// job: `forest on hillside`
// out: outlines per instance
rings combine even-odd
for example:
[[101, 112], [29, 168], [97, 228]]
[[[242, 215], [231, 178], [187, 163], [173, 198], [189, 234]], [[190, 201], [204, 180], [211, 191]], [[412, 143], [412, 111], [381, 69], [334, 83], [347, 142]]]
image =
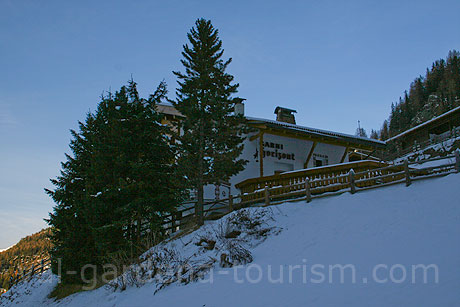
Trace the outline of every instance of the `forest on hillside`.
[[434, 62], [431, 68], [427, 68], [425, 75], [417, 77], [410, 85], [409, 91], [405, 91], [404, 96], [399, 98], [398, 102], [392, 103], [391, 112], [389, 119], [385, 120], [379, 131], [372, 130], [370, 137], [377, 139], [385, 140], [442, 114], [456, 107], [460, 106], [460, 52], [453, 50], [448, 53], [447, 59], [440, 59]]
[[49, 257], [49, 251], [51, 247], [49, 238], [50, 232], [50, 228], [42, 230], [39, 232], [26, 237], [22, 239], [15, 245], [5, 251], [0, 253], [0, 288], [8, 289], [10, 285], [9, 284], [10, 277], [16, 274], [18, 270], [31, 267], [34, 264], [38, 264], [43, 259]]

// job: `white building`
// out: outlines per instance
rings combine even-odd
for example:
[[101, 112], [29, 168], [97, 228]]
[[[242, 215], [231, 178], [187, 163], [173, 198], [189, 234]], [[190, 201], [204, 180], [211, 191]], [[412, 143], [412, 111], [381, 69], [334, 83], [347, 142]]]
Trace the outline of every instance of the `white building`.
[[[362, 156], [371, 155], [376, 149], [385, 147], [385, 142], [351, 135], [301, 126], [296, 124], [294, 115], [297, 111], [277, 106], [275, 110], [276, 120], [247, 117], [248, 123], [253, 130], [244, 142], [244, 149], [241, 157], [248, 161], [244, 170], [231, 178], [229, 184], [221, 187], [209, 186], [205, 187], [205, 199], [226, 198], [229, 192], [234, 195], [239, 193], [235, 187], [237, 183], [250, 178], [268, 176], [280, 172], [344, 163], [349, 161], [349, 154], [356, 151], [360, 152]], [[244, 114], [244, 104], [237, 104], [236, 111]], [[170, 109], [161, 111], [161, 113], [178, 116]]]
[[[296, 111], [280, 107], [275, 108], [276, 120], [247, 117], [249, 125], [256, 130], [249, 134], [244, 143], [242, 158], [248, 161], [245, 170], [230, 179], [232, 195], [239, 194], [234, 185], [246, 179], [272, 175], [276, 173], [336, 164], [344, 163], [349, 161], [349, 154], [356, 151], [370, 155], [377, 149], [385, 147], [385, 142], [351, 135], [301, 126], [296, 124], [294, 115]], [[205, 198], [216, 198], [216, 187], [207, 187]], [[219, 187], [218, 190], [220, 199], [228, 196], [228, 188]]]

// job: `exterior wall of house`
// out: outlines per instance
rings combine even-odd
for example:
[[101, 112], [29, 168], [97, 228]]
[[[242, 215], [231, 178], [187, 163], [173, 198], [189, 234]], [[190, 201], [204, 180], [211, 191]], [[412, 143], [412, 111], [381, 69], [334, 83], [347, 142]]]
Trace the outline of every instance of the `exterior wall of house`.
[[[272, 175], [279, 171], [290, 171], [303, 169], [309, 153], [313, 145], [313, 141], [304, 140], [265, 133], [263, 136], [264, 147], [263, 152], [263, 170], [264, 176]], [[247, 179], [260, 176], [260, 157], [259, 138], [250, 141], [249, 138], [257, 133], [251, 133], [244, 143], [244, 148], [241, 157], [248, 161], [244, 170], [230, 179], [231, 187], [231, 192], [233, 195], [238, 194], [235, 184]], [[321, 165], [328, 165], [340, 163], [346, 147], [322, 143], [317, 143], [313, 153], [307, 166], [309, 168]], [[211, 185], [205, 188], [205, 199], [213, 199], [216, 197], [215, 186]], [[228, 188], [220, 187], [220, 198], [224, 198], [228, 197]], [[348, 162], [348, 157], [346, 157], [344, 162]]]

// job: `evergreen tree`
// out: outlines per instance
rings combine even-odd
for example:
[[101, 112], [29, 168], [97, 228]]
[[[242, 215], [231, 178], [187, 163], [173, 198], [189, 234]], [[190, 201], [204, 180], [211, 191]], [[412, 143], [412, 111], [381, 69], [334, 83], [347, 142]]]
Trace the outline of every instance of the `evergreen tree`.
[[389, 137], [389, 133], [388, 122], [389, 121], [385, 120], [380, 131], [380, 140], [386, 141]]
[[[442, 59], [436, 61], [432, 64], [431, 69], [427, 69], [425, 76], [419, 76], [411, 84], [408, 92], [406, 91], [403, 98], [400, 98], [399, 103], [392, 104], [390, 117], [388, 124], [388, 137], [393, 136], [442, 114], [460, 105], [460, 52], [453, 50], [449, 52], [446, 60]], [[386, 134], [381, 131], [380, 135]]]
[[[96, 255], [94, 246], [95, 246], [85, 205], [86, 201], [86, 187], [89, 180], [87, 175], [91, 164], [91, 143], [90, 145], [91, 134], [95, 133], [94, 116], [88, 113], [85, 123], [79, 122], [80, 133], [71, 129], [72, 138], [70, 146], [73, 156], [66, 154], [67, 160], [66, 162], [61, 163], [61, 176], [51, 181], [56, 188], [54, 191], [46, 190], [56, 204], [49, 216], [48, 223], [51, 227], [52, 233], [50, 237], [53, 247], [50, 253], [52, 260], [52, 269], [55, 274], [62, 273], [62, 268], [66, 268], [64, 272], [71, 271], [79, 272], [81, 267], [88, 263], [92, 263]], [[62, 282], [74, 282], [80, 279], [77, 274], [73, 276], [64, 273], [62, 276]]]
[[243, 150], [243, 133], [247, 131], [243, 115], [237, 115], [233, 113], [235, 104], [240, 99], [231, 97], [237, 92], [238, 84], [232, 84], [234, 77], [224, 71], [231, 62], [231, 58], [225, 61], [221, 58], [223, 54], [222, 43], [218, 36], [218, 30], [213, 27], [210, 21], [203, 19], [198, 19], [188, 34], [189, 44], [183, 45], [182, 62], [186, 72], [173, 72], [178, 78], [177, 100], [173, 104], [186, 118], [179, 123], [179, 129], [182, 133], [179, 137], [181, 149], [179, 159], [180, 168], [185, 172], [191, 188], [197, 191], [197, 202], [196, 209], [198, 222], [202, 222], [203, 214], [203, 187], [208, 184], [218, 184], [221, 179], [225, 181], [242, 170], [247, 161], [238, 158]]
[[117, 92], [103, 97], [94, 114], [88, 114], [85, 123], [80, 123], [80, 132], [72, 131], [73, 140], [70, 145], [73, 156], [67, 155], [67, 161], [62, 164], [61, 176], [52, 181], [56, 188], [47, 192], [57, 204], [50, 216], [48, 222], [53, 228], [51, 237], [54, 248], [51, 253], [53, 260], [53, 268], [56, 273], [58, 261], [61, 261], [64, 282], [79, 282], [80, 274], [66, 274], [67, 270], [80, 272], [81, 267], [87, 264], [102, 265], [112, 253], [122, 251], [141, 252], [131, 248], [138, 245], [141, 237], [141, 223], [149, 221], [152, 226], [151, 231], [159, 231], [159, 224], [162, 214], [174, 211], [175, 206], [181, 199], [182, 182], [175, 165], [175, 153], [169, 143], [167, 136], [170, 132], [165, 126], [160, 124], [161, 116], [155, 110], [155, 105], [166, 97], [166, 85], [162, 82], [153, 96], [148, 99], [141, 99], [138, 94], [135, 81], [130, 80], [128, 87], [123, 87]]
[[356, 129], [355, 135], [361, 137], [367, 137], [367, 134], [364, 128], [360, 127]]
[[379, 136], [378, 131], [377, 131], [373, 129], [372, 129], [370, 134], [370, 138], [378, 140], [379, 138]]

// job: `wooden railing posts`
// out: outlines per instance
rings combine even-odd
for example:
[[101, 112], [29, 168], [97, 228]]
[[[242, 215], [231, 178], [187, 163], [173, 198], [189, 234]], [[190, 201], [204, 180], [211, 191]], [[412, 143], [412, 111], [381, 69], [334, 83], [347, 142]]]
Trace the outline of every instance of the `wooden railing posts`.
[[229, 201], [228, 199], [229, 209], [231, 211], [233, 211], [233, 196], [231, 195], [229, 195]]
[[176, 214], [178, 213], [172, 213], [171, 216], [171, 226], [172, 232], [175, 232], [176, 228]]
[[16, 276], [10, 276], [9, 283], [9, 288], [21, 281], [26, 279], [28, 276], [30, 281], [34, 274], [38, 272], [43, 273], [45, 268], [51, 263], [50, 258], [46, 258], [48, 259], [42, 259], [39, 264], [37, 264], [33, 263], [30, 268], [26, 269], [15, 268], [13, 272], [15, 272]]
[[353, 169], [352, 168], [349, 172], [349, 179], [350, 189], [350, 193], [353, 194], [356, 192], [355, 175], [355, 173]]
[[457, 173], [459, 173], [460, 171], [460, 149], [457, 149], [455, 152], [455, 168]]
[[308, 176], [305, 181], [305, 189], [306, 199], [307, 203], [311, 202], [311, 191], [310, 180]]
[[32, 264], [30, 275], [30, 277], [31, 279], [35, 271], [34, 268], [35, 270], [35, 264]]
[[265, 186], [264, 193], [265, 205], [268, 206], [270, 205], [270, 193], [268, 187], [269, 186]]
[[404, 160], [404, 166], [405, 178], [406, 186], [410, 186], [411, 184], [410, 172], [408, 160], [406, 160], [408, 159]]
[[[239, 195], [234, 196], [230, 195], [228, 199], [223, 199], [205, 203], [209, 208], [205, 212], [215, 212], [213, 218], [225, 215], [234, 210], [254, 204], [267, 206], [283, 202], [287, 200], [311, 202], [313, 198], [322, 197], [327, 192], [342, 193], [349, 188], [351, 194], [371, 188], [405, 182], [408, 187], [412, 182], [420, 179], [444, 176], [455, 172], [460, 174], [460, 151], [456, 150], [455, 155], [418, 161], [418, 164], [448, 159], [450, 163], [427, 167], [410, 169], [407, 159], [403, 165], [388, 165], [378, 168], [369, 167], [355, 168], [360, 163], [348, 164], [347, 169], [341, 168], [338, 172], [336, 166], [327, 174], [303, 171], [287, 173], [287, 179], [281, 175], [272, 180], [274, 176], [269, 176], [269, 180], [264, 182], [258, 178], [250, 188], [248, 192], [243, 192]], [[162, 228], [168, 233], [174, 233], [179, 229], [183, 229], [195, 215], [197, 208], [193, 206], [193, 200], [181, 204], [185, 207], [163, 217]], [[45, 268], [49, 266], [51, 259], [43, 259], [40, 264], [40, 268], [33, 264], [30, 273], [25, 269], [15, 268], [16, 276], [10, 277], [10, 287], [27, 276], [39, 271], [43, 273]], [[456, 162], [451, 162], [454, 157]], [[149, 225], [149, 220], [144, 222]]]

